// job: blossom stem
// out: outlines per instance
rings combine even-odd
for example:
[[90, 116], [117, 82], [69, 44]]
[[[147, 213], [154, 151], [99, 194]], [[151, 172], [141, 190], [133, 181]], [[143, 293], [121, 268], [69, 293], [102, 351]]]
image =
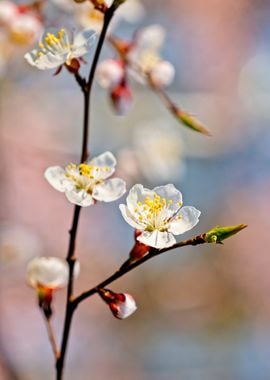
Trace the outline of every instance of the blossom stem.
[[45, 316], [46, 324], [46, 325], [50, 342], [52, 347], [55, 358], [58, 359], [59, 355], [59, 351], [57, 345], [54, 332], [53, 327], [51, 323], [51, 318], [46, 318]]
[[[64, 326], [61, 345], [61, 349], [56, 361], [56, 380], [63, 380], [63, 372], [66, 353], [73, 315], [76, 308], [76, 306], [73, 302], [74, 265], [76, 261], [75, 252], [75, 247], [76, 239], [81, 207], [76, 205], [74, 209], [73, 220], [70, 235], [69, 246], [66, 260], [69, 265], [69, 278], [67, 292], [67, 296], [65, 317]], [[103, 26], [95, 53], [87, 82], [77, 73], [75, 77], [76, 80], [83, 92], [84, 96], [84, 110], [83, 133], [81, 156], [81, 163], [85, 162], [88, 155], [88, 144], [90, 107], [90, 102], [92, 87], [97, 65], [105, 38], [108, 27], [115, 11], [115, 7], [111, 6], [105, 13]]]
[[89, 290], [84, 292], [75, 298], [74, 298], [72, 302], [75, 309], [79, 303], [88, 298], [99, 292], [99, 289], [103, 288], [115, 281], [137, 267], [141, 265], [152, 258], [157, 256], [168, 251], [186, 246], [193, 246], [206, 243], [208, 242], [204, 240], [203, 235], [198, 235], [190, 239], [177, 243], [170, 247], [159, 250], [154, 248], [151, 248], [148, 254], [144, 256], [140, 259], [128, 265], [123, 264], [116, 272], [105, 280]]

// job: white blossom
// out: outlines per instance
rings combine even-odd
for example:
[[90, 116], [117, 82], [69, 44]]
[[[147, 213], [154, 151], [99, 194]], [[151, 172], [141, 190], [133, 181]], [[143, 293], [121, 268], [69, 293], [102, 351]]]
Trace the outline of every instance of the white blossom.
[[184, 167], [183, 160], [183, 148], [182, 137], [178, 129], [175, 128], [166, 121], [164, 120], [155, 120], [155, 121], [141, 125], [135, 129], [134, 138], [134, 146], [133, 150], [138, 169], [148, 181], [154, 184], [159, 183], [165, 183], [169, 180], [179, 180], [183, 172]]
[[162, 59], [160, 55], [160, 51], [165, 39], [165, 29], [159, 25], [151, 25], [151, 26], [140, 29], [135, 36], [134, 42], [128, 54], [128, 58], [130, 65], [130, 71], [134, 78], [141, 83], [145, 85], [145, 75], [149, 75], [154, 85], [161, 87], [165, 87], [172, 83], [175, 73], [175, 69], [171, 63]]
[[98, 83], [104, 88], [111, 88], [119, 84], [123, 78], [124, 76], [124, 70], [123, 65], [120, 61], [113, 59], [108, 59], [103, 61], [98, 65], [96, 74]]
[[2, 0], [0, 3], [0, 26], [5, 25], [3, 26], [8, 26], [18, 15], [18, 11], [17, 7], [13, 2], [6, 0]]
[[45, 177], [52, 186], [57, 190], [64, 193], [70, 202], [83, 207], [92, 205], [97, 201], [111, 202], [116, 200], [124, 194], [126, 190], [126, 184], [122, 179], [118, 178], [107, 179], [115, 172], [116, 160], [111, 152], [106, 152], [92, 159], [78, 165], [73, 164], [67, 165], [65, 169], [64, 169], [59, 166], [49, 167], [45, 172]]
[[[53, 290], [60, 288], [66, 287], [68, 282], [69, 274], [69, 266], [65, 260], [57, 257], [37, 257], [30, 261], [27, 267], [27, 281], [32, 287], [37, 288], [42, 287]], [[76, 262], [74, 269], [74, 277], [76, 278], [79, 274], [80, 269], [79, 262]]]
[[25, 55], [25, 58], [29, 64], [43, 70], [56, 68], [64, 64], [70, 65], [72, 59], [81, 57], [89, 52], [96, 38], [96, 34], [91, 30], [84, 30], [74, 36], [72, 36], [63, 28], [56, 33], [46, 32], [39, 44], [39, 49], [35, 49]]
[[152, 190], [145, 188], [141, 184], [136, 184], [131, 189], [127, 198], [127, 205], [120, 204], [120, 210], [124, 219], [134, 228], [141, 233], [137, 235], [137, 240], [146, 245], [159, 249], [169, 247], [176, 243], [174, 235], [179, 235], [193, 228], [199, 222], [200, 211], [191, 206], [182, 207], [182, 194], [171, 184], [163, 186], [157, 187]]
[[130, 294], [126, 293], [120, 293], [122, 294], [118, 294], [114, 302], [110, 303], [109, 305], [112, 312], [115, 317], [119, 319], [125, 319], [132, 315], [137, 309], [137, 307], [136, 303], [134, 299]]
[[42, 32], [43, 28], [41, 23], [34, 15], [28, 14], [22, 14], [15, 18], [9, 25], [9, 29], [8, 31], [11, 39], [13, 43], [24, 45], [29, 45], [36, 41], [39, 37]]
[[175, 75], [175, 71], [174, 66], [168, 61], [162, 60], [156, 64], [152, 69], [150, 72], [151, 81], [157, 86], [160, 87], [165, 87], [171, 84], [173, 80]]
[[[95, 8], [93, 4], [88, 0], [75, 9], [75, 17], [79, 23], [82, 27], [94, 29], [99, 34], [101, 30], [103, 25], [104, 14]], [[139, 0], [128, 0], [117, 9], [110, 25], [109, 30], [112, 31], [121, 21], [125, 21], [129, 23], [136, 23], [143, 17], [144, 13], [144, 8]], [[105, 1], [106, 5], [109, 6], [111, 5], [112, 1]]]

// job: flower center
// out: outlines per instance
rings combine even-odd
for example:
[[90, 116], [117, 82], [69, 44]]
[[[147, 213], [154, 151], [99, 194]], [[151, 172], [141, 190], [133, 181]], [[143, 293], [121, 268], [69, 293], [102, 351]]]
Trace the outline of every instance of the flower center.
[[47, 51], [47, 50], [55, 52], [62, 52], [66, 50], [72, 50], [74, 46], [71, 44], [69, 42], [68, 36], [65, 29], [63, 28], [62, 28], [55, 34], [48, 32], [46, 34], [44, 38], [44, 43], [42, 42], [39, 43], [39, 47], [41, 50], [37, 52], [37, 56], [40, 57], [44, 55]]
[[106, 166], [97, 166], [84, 163], [78, 164], [80, 165], [71, 164], [67, 166], [65, 174], [68, 179], [74, 182], [77, 189], [83, 189], [91, 194], [93, 190], [93, 187], [99, 184], [103, 183], [103, 179], [107, 178], [107, 174], [111, 169]]
[[143, 71], [146, 72], [150, 72], [156, 65], [159, 61], [160, 60], [156, 53], [152, 51], [149, 51], [142, 53], [140, 59], [140, 65]]
[[[139, 221], [144, 224], [147, 231], [158, 230], [162, 232], [166, 231], [168, 227], [168, 222], [172, 216], [172, 211], [170, 207], [173, 203], [172, 199], [167, 200], [163, 198], [156, 194], [152, 197], [148, 197], [150, 196], [145, 197], [144, 202], [137, 202], [137, 207], [135, 208], [135, 212]], [[181, 208], [182, 203], [180, 202], [178, 204]]]

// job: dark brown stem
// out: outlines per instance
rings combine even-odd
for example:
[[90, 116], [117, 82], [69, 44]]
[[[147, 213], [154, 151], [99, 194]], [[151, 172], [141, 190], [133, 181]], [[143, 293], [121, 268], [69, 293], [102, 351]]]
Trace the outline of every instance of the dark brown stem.
[[[75, 252], [75, 248], [77, 232], [81, 207], [76, 205], [74, 211], [72, 226], [70, 232], [69, 246], [67, 256], [67, 261], [69, 265], [69, 277], [67, 293], [66, 308], [64, 326], [60, 353], [56, 362], [56, 380], [62, 380], [65, 358], [72, 320], [76, 306], [73, 301], [74, 268], [76, 261]], [[103, 26], [95, 53], [87, 82], [77, 73], [74, 75], [76, 80], [83, 92], [84, 98], [84, 110], [83, 133], [81, 156], [80, 162], [82, 163], [86, 161], [88, 154], [89, 116], [90, 116], [89, 107], [91, 93], [92, 87], [97, 65], [103, 44], [104, 44], [106, 32], [115, 10], [113, 6], [105, 13]]]
[[168, 251], [178, 248], [186, 246], [193, 246], [206, 243], [202, 234], [195, 237], [178, 243], [177, 243], [170, 247], [159, 250], [155, 249], [154, 248], [150, 249], [149, 253], [137, 261], [129, 264], [124, 263], [119, 270], [105, 280], [100, 283], [96, 286], [89, 290], [84, 292], [72, 301], [74, 308], [76, 308], [79, 303], [97, 293], [100, 289], [105, 287], [118, 279], [137, 267], [141, 265], [152, 258], [157, 256]]

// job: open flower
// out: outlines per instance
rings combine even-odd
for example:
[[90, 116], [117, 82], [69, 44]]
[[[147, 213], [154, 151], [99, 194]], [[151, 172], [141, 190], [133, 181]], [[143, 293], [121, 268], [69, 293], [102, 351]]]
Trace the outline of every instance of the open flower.
[[111, 152], [106, 152], [88, 161], [79, 165], [71, 164], [64, 169], [58, 166], [50, 167], [45, 171], [45, 177], [52, 186], [57, 190], [66, 194], [66, 196], [71, 203], [84, 207], [92, 205], [97, 201], [111, 202], [116, 200], [124, 194], [126, 190], [126, 183], [120, 178], [107, 179], [115, 172], [116, 160]]
[[65, 64], [68, 66], [71, 65], [73, 59], [76, 59], [81, 57], [89, 52], [96, 38], [96, 34], [91, 30], [86, 29], [72, 37], [64, 28], [55, 33], [46, 32], [39, 43], [39, 49], [35, 49], [28, 53], [24, 56], [29, 64], [36, 67], [41, 70], [57, 68]]
[[99, 294], [102, 299], [108, 304], [112, 313], [116, 318], [121, 319], [125, 319], [132, 315], [137, 309], [136, 303], [134, 299], [130, 294], [126, 293], [115, 293], [108, 289], [99, 289]]
[[[162, 59], [159, 52], [164, 42], [165, 36], [165, 30], [159, 25], [153, 25], [141, 29], [137, 32], [128, 54], [128, 59], [131, 65], [131, 72], [136, 79], [143, 84], [145, 81], [143, 75], [148, 75], [155, 86], [162, 87], [168, 86], [174, 80], [175, 70], [172, 64], [168, 61]], [[138, 72], [138, 69], [142, 72]]]
[[141, 233], [137, 235], [137, 240], [146, 245], [159, 249], [169, 247], [176, 243], [174, 235], [179, 235], [193, 228], [199, 222], [200, 211], [191, 206], [182, 207], [182, 194], [171, 184], [154, 188], [153, 190], [146, 189], [141, 184], [136, 184], [131, 189], [127, 198], [127, 205], [121, 204], [120, 210], [125, 221]]

